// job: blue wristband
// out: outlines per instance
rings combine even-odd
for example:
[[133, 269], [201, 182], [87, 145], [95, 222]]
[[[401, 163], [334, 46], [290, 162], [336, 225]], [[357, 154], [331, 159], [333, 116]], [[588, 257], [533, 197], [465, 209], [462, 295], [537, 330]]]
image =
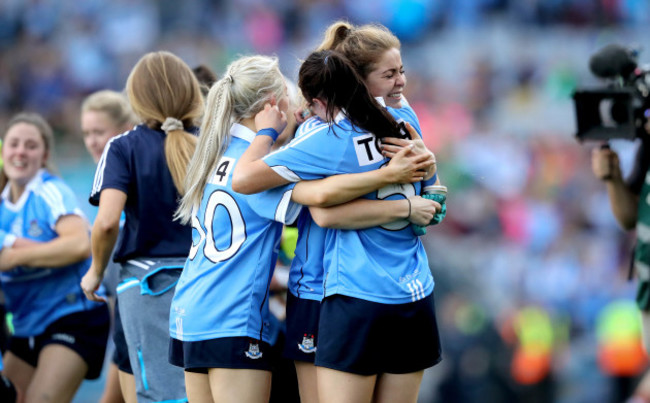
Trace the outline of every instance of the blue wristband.
[[275, 129], [271, 128], [265, 128], [260, 130], [259, 130], [256, 135], [259, 136], [265, 135], [271, 137], [274, 143], [276, 141], [280, 134]]

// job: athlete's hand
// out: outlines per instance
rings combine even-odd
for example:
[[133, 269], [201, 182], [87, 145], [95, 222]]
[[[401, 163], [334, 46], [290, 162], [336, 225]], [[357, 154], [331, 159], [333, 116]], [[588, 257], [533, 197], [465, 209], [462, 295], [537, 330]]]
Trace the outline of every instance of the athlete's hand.
[[98, 275], [93, 262], [87, 272], [83, 277], [80, 284], [83, 291], [85, 295], [89, 300], [99, 302], [107, 302], [105, 298], [98, 295], [96, 293], [100, 286], [102, 281], [102, 276]]
[[432, 200], [426, 199], [420, 196], [413, 196], [409, 198], [411, 206], [411, 213], [408, 219], [411, 223], [422, 226], [428, 226], [436, 212], [440, 211], [442, 205]]
[[413, 145], [408, 145], [397, 152], [386, 166], [381, 168], [386, 176], [387, 181], [391, 183], [412, 183], [424, 180], [425, 170], [430, 165], [429, 154], [423, 154], [413, 155], [412, 151]]
[[392, 158], [402, 149], [410, 145], [413, 145], [411, 152], [415, 155], [429, 155], [428, 159], [429, 165], [426, 167], [424, 177], [427, 179], [431, 178], [436, 171], [436, 159], [434, 154], [427, 148], [422, 139], [414, 128], [409, 123], [405, 123], [411, 139], [406, 139], [390, 137], [382, 139], [382, 154], [388, 158]]
[[299, 125], [301, 124], [313, 115], [312, 111], [305, 105], [301, 108], [298, 108], [294, 110], [294, 116], [297, 124]]
[[255, 125], [258, 131], [259, 130], [267, 128], [271, 128], [275, 129], [278, 133], [282, 133], [285, 128], [287, 124], [287, 118], [285, 113], [279, 110], [278, 106], [266, 103], [263, 110], [258, 113], [255, 117]]

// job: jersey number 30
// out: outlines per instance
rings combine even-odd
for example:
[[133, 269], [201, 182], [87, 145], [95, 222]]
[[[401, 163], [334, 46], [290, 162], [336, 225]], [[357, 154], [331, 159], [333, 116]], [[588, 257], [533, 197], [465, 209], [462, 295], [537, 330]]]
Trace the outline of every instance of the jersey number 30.
[[[246, 238], [245, 223], [241, 212], [234, 198], [229, 194], [222, 190], [216, 190], [210, 194], [207, 201], [202, 222], [206, 224], [205, 229], [195, 214], [192, 217], [192, 227], [198, 232], [200, 239], [196, 244], [192, 244], [189, 255], [189, 259], [194, 259], [199, 249], [200, 245], [204, 244], [203, 252], [205, 257], [214, 263], [216, 263], [227, 260], [237, 253]], [[213, 224], [216, 211], [219, 206], [225, 208], [230, 218], [231, 230], [231, 235], [230, 246], [223, 250], [218, 250], [213, 231]], [[234, 159], [227, 157], [223, 157], [214, 175], [209, 182], [216, 185], [226, 186], [230, 171], [234, 164]], [[225, 231], [225, 227], [221, 227], [219, 231]], [[221, 220], [220, 223], [226, 222]]]

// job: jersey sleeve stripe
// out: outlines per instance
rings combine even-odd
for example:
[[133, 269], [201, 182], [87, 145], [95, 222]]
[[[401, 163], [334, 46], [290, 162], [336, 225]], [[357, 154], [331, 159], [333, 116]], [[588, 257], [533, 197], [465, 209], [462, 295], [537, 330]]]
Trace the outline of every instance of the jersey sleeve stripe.
[[106, 167], [106, 158], [113, 141], [132, 132], [134, 130], [129, 130], [129, 131], [114, 137], [107, 143], [100, 158], [95, 174], [93, 185], [90, 196], [91, 198], [93, 197], [102, 190], [102, 187], [104, 175], [104, 171]]
[[53, 224], [60, 217], [69, 213], [66, 208], [64, 201], [63, 196], [58, 188], [52, 182], [43, 184], [40, 194], [43, 199], [48, 205], [51, 211], [53, 219]]
[[275, 221], [277, 221], [285, 224], [289, 224], [293, 223], [302, 209], [302, 205], [295, 203], [291, 202], [291, 197], [293, 189], [285, 191], [277, 207], [275, 217]]
[[301, 181], [301, 179], [299, 175], [298, 175], [287, 167], [285, 166], [274, 166], [270, 168], [272, 169], [279, 175], [285, 179], [291, 182], [297, 182]]

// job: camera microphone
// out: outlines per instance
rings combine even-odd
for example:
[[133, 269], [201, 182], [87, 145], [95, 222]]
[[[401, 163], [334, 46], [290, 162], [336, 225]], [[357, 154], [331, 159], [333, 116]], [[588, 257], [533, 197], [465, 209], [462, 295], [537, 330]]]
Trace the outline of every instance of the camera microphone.
[[637, 66], [637, 64], [634, 51], [624, 46], [613, 44], [606, 46], [592, 56], [589, 61], [589, 67], [592, 73], [598, 77], [603, 78], [613, 78], [617, 76], [621, 76], [625, 79], [633, 73]]

